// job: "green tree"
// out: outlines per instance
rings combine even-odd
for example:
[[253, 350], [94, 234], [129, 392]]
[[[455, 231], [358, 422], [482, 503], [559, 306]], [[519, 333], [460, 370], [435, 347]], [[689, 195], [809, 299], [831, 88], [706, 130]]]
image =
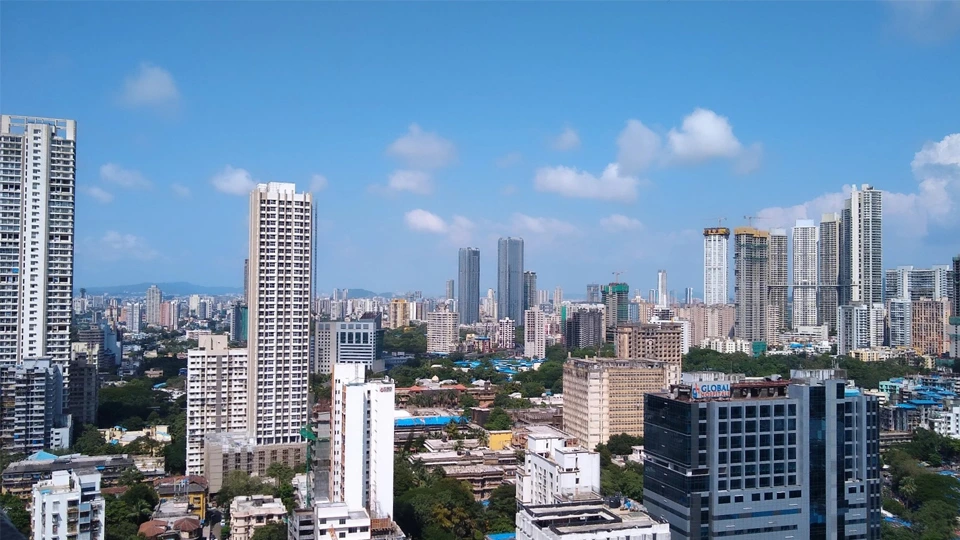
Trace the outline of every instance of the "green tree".
[[220, 490], [217, 495], [217, 500], [220, 506], [228, 508], [233, 498], [239, 496], [247, 496], [256, 494], [271, 495], [275, 490], [270, 486], [265, 484], [257, 478], [252, 477], [244, 471], [235, 470], [230, 472], [225, 476]]
[[517, 510], [517, 505], [515, 497], [516, 493], [516, 487], [511, 484], [504, 484], [499, 486], [491, 492], [485, 512], [487, 523], [486, 531], [489, 533], [511, 532], [515, 530], [515, 518]]
[[472, 395], [466, 392], [462, 392], [459, 397], [459, 404], [461, 408], [467, 409], [479, 406], [478, 400]]
[[255, 530], [252, 540], [286, 540], [287, 536], [287, 527], [285, 523], [279, 522], [265, 525]]
[[117, 481], [118, 484], [124, 486], [131, 486], [142, 483], [146, 477], [135, 467], [130, 467], [122, 471]]
[[509, 415], [500, 407], [495, 407], [491, 412], [484, 426], [487, 430], [493, 431], [504, 430], [512, 429], [513, 422]]
[[105, 454], [107, 445], [103, 436], [94, 425], [87, 425], [83, 426], [83, 430], [72, 446], [73, 451], [86, 455], [101, 455]]
[[291, 467], [279, 462], [274, 462], [267, 468], [266, 473], [267, 476], [274, 479], [277, 486], [284, 484], [289, 484], [295, 475]]
[[165, 468], [167, 472], [175, 474], [182, 474], [185, 472], [186, 452], [186, 412], [181, 412], [173, 418], [169, 428], [171, 436], [171, 443], [164, 447], [165, 464]]
[[0, 507], [7, 515], [13, 526], [27, 538], [31, 537], [30, 531], [31, 525], [31, 515], [26, 509], [24, 504], [19, 498], [12, 494], [7, 493], [0, 495]]
[[607, 446], [612, 454], [620, 456], [625, 456], [633, 453], [632, 446], [642, 446], [644, 443], [643, 438], [629, 435], [625, 433], [622, 433], [617, 435], [612, 435], [608, 441]]

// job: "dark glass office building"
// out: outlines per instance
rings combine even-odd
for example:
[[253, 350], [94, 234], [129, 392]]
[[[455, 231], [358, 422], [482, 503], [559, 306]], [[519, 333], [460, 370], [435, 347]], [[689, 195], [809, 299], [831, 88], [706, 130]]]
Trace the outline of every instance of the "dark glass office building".
[[497, 301], [497, 315], [499, 319], [510, 318], [518, 325], [523, 325], [523, 309], [524, 303], [523, 293], [524, 255], [524, 246], [523, 239], [508, 237], [498, 239], [498, 278]]
[[480, 253], [479, 249], [467, 247], [459, 249], [458, 296], [458, 309], [462, 324], [473, 324], [479, 321], [480, 273]]
[[881, 493], [879, 462], [878, 400], [846, 385], [845, 374], [840, 370], [795, 371], [790, 380], [692, 382], [673, 387], [670, 393], [645, 395], [645, 436], [644, 503], [651, 515], [669, 522], [673, 539], [709, 539], [732, 538], [748, 540], [776, 539], [880, 539]]

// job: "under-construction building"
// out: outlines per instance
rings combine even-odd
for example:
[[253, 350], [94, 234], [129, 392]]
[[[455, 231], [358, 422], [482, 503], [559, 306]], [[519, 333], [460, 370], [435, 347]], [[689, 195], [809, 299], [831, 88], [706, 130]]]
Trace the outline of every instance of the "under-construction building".
[[765, 341], [768, 292], [767, 288], [770, 236], [768, 232], [749, 227], [740, 227], [735, 229], [734, 271], [735, 275], [735, 336], [750, 341]]

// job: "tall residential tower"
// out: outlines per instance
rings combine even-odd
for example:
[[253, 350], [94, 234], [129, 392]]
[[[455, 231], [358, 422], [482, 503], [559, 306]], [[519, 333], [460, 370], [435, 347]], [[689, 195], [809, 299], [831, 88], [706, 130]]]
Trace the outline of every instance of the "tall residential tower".
[[725, 227], [704, 228], [704, 301], [706, 305], [724, 304], [729, 301], [728, 288], [728, 246], [730, 234], [730, 229]]
[[460, 314], [461, 324], [474, 324], [480, 320], [479, 311], [480, 281], [480, 253], [479, 249], [467, 247], [459, 249], [458, 296], [458, 310]]
[[869, 304], [882, 303], [882, 281], [883, 277], [882, 258], [882, 192], [865, 183], [860, 190], [855, 185], [843, 211], [842, 235], [840, 305], [847, 305], [857, 302]]
[[505, 237], [498, 240], [498, 279], [497, 302], [497, 315], [500, 319], [507, 318], [517, 321], [522, 320], [524, 300], [523, 295], [524, 284], [523, 279], [524, 269], [524, 243], [522, 238]]
[[819, 229], [819, 266], [818, 289], [818, 325], [828, 325], [830, 332], [835, 332], [837, 328], [837, 312], [839, 296], [842, 222], [839, 214], [829, 213], [822, 216]]
[[735, 246], [734, 258], [735, 284], [735, 336], [750, 341], [764, 341], [766, 334], [767, 289], [769, 233], [749, 227], [740, 227], [734, 230]]
[[793, 258], [792, 272], [793, 278], [793, 327], [816, 325], [818, 320], [817, 303], [817, 277], [818, 273], [817, 226], [813, 220], [798, 220], [792, 232]]

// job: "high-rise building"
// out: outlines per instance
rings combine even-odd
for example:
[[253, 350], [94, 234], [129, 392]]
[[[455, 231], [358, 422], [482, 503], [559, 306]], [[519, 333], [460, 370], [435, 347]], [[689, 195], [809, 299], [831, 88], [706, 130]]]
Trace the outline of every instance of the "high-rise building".
[[644, 503], [650, 515], [669, 522], [673, 540], [739, 538], [865, 539], [880, 540], [881, 498], [878, 410], [877, 398], [846, 387], [845, 374], [825, 370], [821, 372], [792, 372], [790, 381], [694, 381], [673, 388], [669, 393], [645, 395]]
[[670, 305], [667, 281], [667, 274], [666, 270], [658, 270], [658, 276], [657, 283], [658, 281], [657, 296], [657, 307], [666, 307]]
[[141, 332], [143, 320], [143, 304], [138, 302], [134, 302], [127, 305], [127, 313], [126, 326], [129, 331], [134, 334]]
[[316, 323], [317, 365], [313, 367], [316, 373], [329, 374], [335, 364], [341, 363], [346, 364], [358, 363], [375, 373], [384, 371], [383, 354], [384, 331], [381, 326], [381, 314], [369, 312], [356, 319], [349, 319], [345, 321], [320, 321]]
[[706, 305], [725, 304], [729, 301], [728, 288], [728, 248], [730, 229], [725, 227], [718, 227], [714, 228], [705, 228], [703, 233], [704, 237], [704, 301]]
[[[331, 493], [333, 502], [346, 503], [350, 510], [358, 511], [366, 509], [372, 518], [393, 518], [394, 445], [394, 382], [386, 378], [369, 382], [365, 381], [365, 370], [360, 364], [336, 364], [333, 369], [332, 454]], [[354, 429], [357, 425], [366, 429]]]
[[568, 349], [589, 348], [596, 348], [602, 345], [604, 338], [603, 313], [600, 309], [581, 309], [572, 313], [565, 322], [564, 340]]
[[767, 327], [766, 322], [768, 293], [767, 289], [769, 250], [770, 236], [768, 232], [755, 229], [751, 227], [739, 227], [734, 231], [735, 245], [734, 257], [735, 277], [735, 336], [750, 341], [765, 341]]
[[410, 317], [408, 303], [406, 299], [402, 298], [395, 298], [391, 300], [388, 309], [388, 325], [390, 329], [394, 329], [403, 328], [410, 325]]
[[201, 299], [199, 295], [195, 294], [189, 296], [188, 303], [189, 315], [193, 316], [197, 316], [199, 314]]
[[889, 333], [889, 345], [895, 347], [908, 347], [912, 346], [912, 312], [913, 314], [912, 302], [908, 299], [898, 298], [888, 299], [886, 306], [887, 312], [887, 325]]
[[228, 312], [229, 318], [230, 334], [230, 340], [237, 342], [246, 342], [248, 333], [248, 307], [240, 302], [235, 302], [230, 308]]
[[29, 358], [17, 363], [5, 363], [0, 366], [0, 447], [4, 453], [11, 454], [21, 453], [29, 455], [45, 449], [69, 448], [70, 442], [70, 429], [68, 418], [64, 414], [65, 385], [59, 363], [46, 359]]
[[163, 299], [162, 292], [155, 284], [146, 290], [145, 307], [145, 315], [144, 319], [147, 325], [161, 325], [161, 306]]
[[504, 318], [499, 320], [498, 324], [497, 339], [497, 346], [501, 349], [512, 349], [516, 347], [516, 324], [512, 319]]
[[100, 492], [101, 482], [101, 474], [93, 469], [75, 471], [71, 469], [53, 471], [50, 478], [38, 481], [32, 488], [31, 527], [33, 533], [32, 540], [65, 540], [69, 538], [82, 538], [86, 540], [101, 540], [105, 538], [105, 502]]
[[856, 349], [867, 349], [883, 345], [885, 310], [883, 304], [868, 304], [858, 303], [851, 305], [843, 305], [838, 308], [837, 325], [837, 336], [838, 354], [845, 355]]
[[445, 294], [444, 298], [449, 300], [455, 298], [455, 280], [446, 280], [445, 289]]
[[721, 304], [708, 306], [704, 305], [695, 305], [678, 310], [677, 315], [678, 319], [690, 321], [690, 341], [692, 345], [698, 346], [707, 338], [728, 338], [733, 337], [735, 310], [732, 304]]
[[99, 365], [100, 345], [79, 342], [71, 343], [71, 358], [66, 371], [69, 375], [69, 382], [65, 379], [64, 383], [67, 388], [67, 396], [66, 407], [74, 424], [78, 425], [97, 424], [97, 418], [99, 387]]
[[682, 357], [685, 351], [684, 346], [687, 321], [672, 322], [638, 323], [621, 325], [617, 329], [617, 338], [615, 342], [616, 354], [618, 358], [641, 358], [662, 361], [668, 365], [667, 384], [679, 384]]
[[778, 341], [781, 331], [787, 328], [788, 272], [788, 239], [785, 229], [772, 229], [769, 236], [767, 289], [768, 293], [766, 321], [767, 325], [765, 341], [772, 342]]
[[817, 299], [818, 281], [818, 233], [816, 223], [812, 220], [798, 220], [792, 232], [793, 256], [792, 272], [793, 276], [793, 316], [792, 321], [794, 329], [801, 326], [816, 326], [818, 321]]
[[[600, 457], [598, 453], [587, 448], [584, 440], [549, 426], [534, 426], [526, 436], [526, 444], [523, 464], [517, 469], [516, 500], [521, 504], [537, 506], [555, 504], [558, 500], [571, 499], [578, 500], [587, 494], [600, 492]], [[578, 538], [595, 538], [594, 534]], [[550, 537], [536, 536], [538, 540]]]
[[243, 298], [245, 304], [249, 301], [249, 296], [248, 292], [249, 288], [249, 260], [248, 258], [244, 260], [243, 279]]
[[928, 269], [919, 269], [912, 266], [902, 266], [885, 271], [884, 299], [904, 298], [916, 301], [922, 298], [935, 299], [945, 298], [953, 302], [953, 271], [950, 265], [935, 265]]
[[553, 297], [553, 304], [555, 312], [559, 312], [559, 310], [563, 301], [563, 290], [560, 286], [556, 286], [554, 290]]
[[923, 298], [912, 302], [911, 331], [911, 346], [921, 354], [937, 357], [949, 350], [949, 343], [946, 330], [949, 322], [949, 303], [945, 298], [938, 300]]
[[246, 348], [229, 348], [226, 335], [200, 335], [198, 339], [198, 347], [188, 351], [187, 369], [186, 472], [190, 475], [204, 475], [204, 449], [206, 436], [215, 433], [244, 433], [248, 431], [249, 422], [248, 417], [249, 399], [248, 386], [249, 360]]
[[601, 443], [606, 444], [611, 436], [625, 433], [635, 436], [644, 436], [644, 420], [643, 395], [648, 392], [660, 392], [669, 387], [669, 374], [673, 368], [665, 362], [638, 358], [628, 359], [595, 358], [585, 359], [574, 358], [566, 361], [563, 367], [564, 407], [563, 414], [564, 430], [579, 440], [580, 444], [591, 450]]
[[842, 214], [842, 227], [839, 305], [849, 305], [856, 302], [871, 304], [883, 303], [882, 286], [883, 273], [882, 264], [882, 192], [865, 183], [859, 190], [854, 186]]
[[960, 255], [953, 258], [953, 314], [958, 317], [960, 317]]
[[693, 287], [686, 287], [684, 291], [684, 305], [689, 306], [693, 304]]
[[830, 332], [835, 332], [837, 328], [837, 309], [839, 305], [840, 267], [842, 248], [841, 242], [842, 232], [842, 221], [840, 215], [835, 213], [831, 213], [822, 215], [819, 230], [818, 325], [827, 325]]
[[459, 249], [459, 261], [458, 276], [459, 282], [458, 299], [458, 312], [460, 313], [461, 323], [468, 325], [477, 323], [480, 319], [480, 253], [479, 249], [467, 247]]
[[76, 121], [68, 120], [1, 115], [0, 123], [0, 205], [5, 225], [0, 241], [0, 363], [14, 363], [27, 358], [49, 358], [62, 364], [70, 359], [70, 327], [72, 315], [76, 154]]
[[515, 321], [522, 320], [524, 305], [524, 246], [523, 239], [507, 237], [498, 239], [498, 278], [497, 301], [497, 316], [501, 318], [508, 318]]
[[601, 286], [598, 284], [587, 284], [587, 290], [586, 303], [601, 303]]
[[523, 309], [526, 310], [539, 306], [540, 304], [538, 297], [537, 282], [537, 276], [536, 272], [530, 271], [525, 271], [523, 274], [523, 294], [524, 296]]
[[535, 308], [525, 310], [524, 317], [524, 356], [533, 359], [541, 359], [545, 358], [546, 337], [545, 320], [544, 314], [539, 308]]
[[617, 326], [629, 322], [629, 284], [621, 282], [611, 282], [609, 285], [603, 286], [601, 292], [602, 302], [605, 307], [605, 323], [606, 327], [605, 332], [605, 340], [611, 342], [615, 339]]
[[251, 437], [259, 445], [302, 443], [300, 430], [308, 421], [307, 390], [308, 386], [311, 273], [313, 227], [312, 197], [311, 193], [298, 193], [293, 183], [258, 184], [250, 195], [250, 265], [248, 315], [249, 322], [248, 349], [250, 355], [248, 422]]
[[427, 314], [427, 323], [428, 327], [427, 338], [427, 352], [433, 354], [445, 354], [456, 352], [459, 346], [459, 313], [449, 311], [446, 307], [441, 305], [434, 311]]

